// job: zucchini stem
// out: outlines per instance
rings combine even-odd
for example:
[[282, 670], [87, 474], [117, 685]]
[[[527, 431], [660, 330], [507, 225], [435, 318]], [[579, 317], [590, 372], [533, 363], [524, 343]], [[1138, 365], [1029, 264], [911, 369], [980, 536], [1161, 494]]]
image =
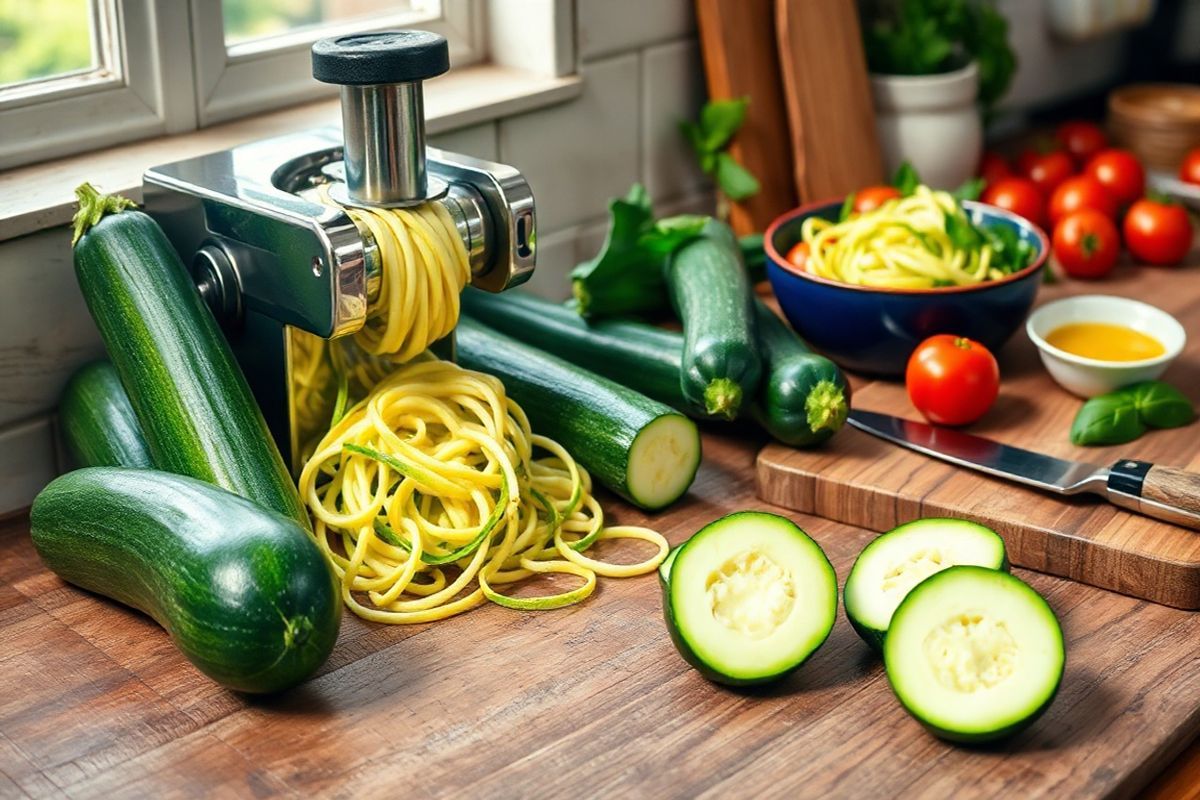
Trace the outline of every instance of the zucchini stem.
[[847, 418], [849, 409], [844, 390], [834, 382], [827, 379], [820, 380], [806, 398], [805, 405], [808, 425], [813, 433], [825, 430], [837, 431], [843, 426]]
[[135, 202], [119, 195], [103, 195], [91, 183], [85, 182], [76, 188], [75, 192], [79, 206], [73, 218], [73, 231], [72, 246], [105, 216], [136, 207]]
[[731, 420], [736, 417], [742, 401], [743, 391], [738, 383], [728, 378], [717, 378], [708, 383], [704, 391], [704, 400], [707, 413], [712, 416], [717, 416]]

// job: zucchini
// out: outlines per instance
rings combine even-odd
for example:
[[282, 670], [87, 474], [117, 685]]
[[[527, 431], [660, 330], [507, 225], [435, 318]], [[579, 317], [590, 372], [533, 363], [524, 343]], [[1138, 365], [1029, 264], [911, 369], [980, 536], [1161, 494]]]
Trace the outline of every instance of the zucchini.
[[[463, 312], [506, 334], [543, 349], [698, 418], [711, 418], [685, 400], [679, 378], [682, 368], [683, 337], [678, 333], [631, 321], [607, 320], [588, 324], [569, 308], [517, 291], [494, 294], [468, 289], [462, 296]], [[828, 359], [809, 351], [802, 340], [762, 303], [756, 300], [758, 335], [767, 370], [750, 413], [775, 439], [794, 445], [813, 445], [826, 439], [843, 426], [848, 410], [849, 387], [839, 368]]]
[[203, 673], [227, 688], [248, 692], [272, 692], [287, 688], [311, 676], [332, 651], [340, 623], [341, 605], [335, 574], [310, 536], [292, 520], [204, 482], [161, 471], [94, 466], [69, 473], [51, 482], [35, 499], [31, 512], [31, 540], [45, 564], [64, 580], [137, 609], [149, 615], [167, 631], [183, 655]]
[[309, 530], [310, 522], [296, 488], [227, 343], [171, 244], [151, 217], [132, 208], [132, 201], [101, 195], [87, 183], [77, 189], [80, 206], [75, 218], [74, 263], [79, 286], [134, 410], [155, 465], [160, 469], [206, 481], [290, 517]]
[[135, 414], [113, 365], [106, 360], [85, 364], [70, 377], [60, 398], [58, 413], [59, 428], [67, 450], [77, 466], [121, 466], [151, 469], [154, 465]]
[[817, 543], [789, 519], [765, 512], [747, 511], [730, 514], [705, 526], [677, 550], [665, 574], [659, 573], [665, 591], [664, 614], [670, 636], [684, 659], [710, 680], [729, 685], [752, 685], [780, 679], [796, 669], [822, 645], [833, 628], [837, 607], [837, 580], [833, 567]]
[[1049, 707], [1061, 683], [1065, 662], [1065, 644], [1061, 628], [1050, 606], [1033, 589], [1011, 574], [974, 565], [959, 565], [943, 570], [922, 581], [906, 596], [893, 615], [883, 650], [888, 681], [901, 704], [932, 733], [947, 740], [970, 743], [986, 742], [1014, 734], [1031, 724]]
[[473, 320], [462, 318], [456, 330], [457, 360], [467, 368], [496, 375], [503, 382], [510, 397], [524, 409], [534, 430], [557, 441], [605, 486], [640, 507], [653, 510], [667, 506], [683, 495], [692, 483], [701, 460], [700, 435], [693, 421], [663, 404], [501, 334]]
[[735, 418], [744, 398], [754, 397], [762, 369], [756, 338], [752, 288], [745, 271], [736, 239], [728, 226], [711, 219], [700, 236], [691, 240], [674, 252], [664, 267], [669, 296], [684, 329], [681, 381], [682, 394], [694, 408], [710, 415]]
[[1008, 563], [1003, 539], [990, 528], [968, 520], [945, 518], [925, 518], [899, 526], [872, 540], [859, 554], [847, 578], [843, 592], [845, 612], [853, 628], [871, 647], [880, 653], [893, 614], [908, 592], [930, 575], [952, 566], [966, 564], [1007, 571]]

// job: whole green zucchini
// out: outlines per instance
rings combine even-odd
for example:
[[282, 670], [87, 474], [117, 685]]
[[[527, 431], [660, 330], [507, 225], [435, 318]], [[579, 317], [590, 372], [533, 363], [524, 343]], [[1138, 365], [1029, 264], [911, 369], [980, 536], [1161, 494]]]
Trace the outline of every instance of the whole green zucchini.
[[534, 431], [555, 440], [607, 487], [640, 507], [653, 510], [670, 505], [688, 490], [699, 466], [701, 453], [699, 432], [693, 422], [668, 406], [554, 356], [521, 343], [464, 316], [456, 329], [456, 352], [459, 363], [466, 368], [495, 375], [502, 381], [510, 397], [523, 408]]
[[294, 484], [227, 343], [178, 256], [158, 225], [124, 198], [103, 196], [87, 183], [77, 189], [80, 206], [75, 219], [74, 264], [80, 288], [131, 403], [156, 467], [212, 483], [296, 520], [307, 529], [311, 524]]
[[[463, 296], [464, 313], [496, 329], [699, 418], [706, 418], [684, 399], [678, 378], [681, 370], [683, 338], [680, 334], [631, 321], [609, 320], [588, 324], [570, 309], [516, 290], [495, 295], [469, 289]], [[809, 350], [803, 341], [761, 302], [756, 300], [758, 335], [766, 371], [749, 413], [775, 439], [794, 445], [812, 445], [824, 440], [841, 428], [848, 412], [849, 388], [842, 373], [832, 361]]]
[[684, 345], [680, 378], [683, 395], [694, 408], [707, 414], [735, 418], [744, 398], [752, 397], [758, 386], [762, 366], [755, 338], [755, 321], [752, 303], [753, 293], [736, 239], [727, 225], [710, 219], [702, 235], [688, 242], [675, 251], [664, 268], [669, 296], [684, 329]]
[[291, 687], [313, 674], [329, 655], [338, 633], [342, 605], [335, 576], [316, 544], [294, 521], [209, 484], [166, 472], [97, 466], [68, 473], [51, 482], [36, 498], [31, 511], [31, 540], [46, 565], [64, 580], [145, 612], [166, 629], [184, 656], [206, 675], [226, 687], [244, 692], [271, 692]]
[[58, 412], [59, 429], [67, 449], [78, 466], [120, 466], [152, 469], [154, 465], [133, 409], [112, 364], [106, 360], [85, 364], [70, 377], [60, 398]]

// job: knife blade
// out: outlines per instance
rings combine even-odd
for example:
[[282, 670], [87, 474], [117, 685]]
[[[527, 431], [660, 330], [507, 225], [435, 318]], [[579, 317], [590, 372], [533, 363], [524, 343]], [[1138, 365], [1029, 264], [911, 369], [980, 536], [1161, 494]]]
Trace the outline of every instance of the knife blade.
[[1005, 444], [973, 434], [879, 413], [856, 409], [851, 411], [848, 421], [855, 428], [895, 444], [950, 463], [1061, 495], [1088, 493], [1099, 495], [1114, 504], [1133, 511], [1187, 527], [1200, 529], [1200, 475], [1135, 459], [1122, 459], [1109, 466], [1063, 459]]

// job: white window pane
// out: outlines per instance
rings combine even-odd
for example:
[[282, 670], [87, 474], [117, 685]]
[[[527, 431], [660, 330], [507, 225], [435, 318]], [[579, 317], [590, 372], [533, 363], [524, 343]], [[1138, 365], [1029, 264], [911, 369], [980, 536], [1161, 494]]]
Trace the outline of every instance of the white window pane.
[[383, 19], [396, 24], [414, 24], [424, 20], [440, 18], [440, 0], [222, 0], [226, 45], [233, 45], [287, 34], [295, 31], [362, 20], [366, 26]]
[[0, 88], [31, 81], [96, 70], [101, 66], [94, 29], [92, 0], [0, 0]]

